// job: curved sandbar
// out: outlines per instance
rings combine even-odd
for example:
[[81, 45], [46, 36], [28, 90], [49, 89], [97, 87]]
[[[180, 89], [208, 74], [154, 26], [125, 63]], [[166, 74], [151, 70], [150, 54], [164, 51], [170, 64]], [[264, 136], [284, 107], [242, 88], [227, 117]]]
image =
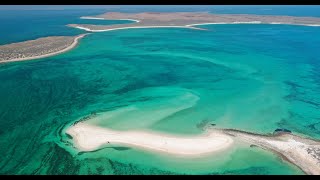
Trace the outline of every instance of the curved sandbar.
[[19, 61], [29, 60], [43, 58], [56, 55], [70, 50], [74, 48], [78, 43], [80, 39], [88, 34], [82, 34], [77, 36], [56, 36], [41, 38], [33, 40], [5, 45], [0, 46], [0, 63], [12, 62]]
[[[262, 15], [234, 14], [212, 14], [208, 13], [188, 12], [164, 13], [154, 13], [150, 12], [138, 13], [129, 13], [109, 12], [104, 14], [96, 16], [89, 18], [96, 18], [108, 20], [130, 20], [135, 21], [135, 23], [127, 24], [106, 25], [76, 24], [69, 24], [68, 26], [86, 30], [92, 32], [99, 32], [122, 29], [135, 28], [141, 28], [170, 27], [174, 28], [178, 27], [183, 28], [181, 27], [190, 28], [198, 25], [215, 24], [284, 24], [291, 25], [314, 26], [320, 26], [320, 18], [314, 17], [302, 17], [284, 16]], [[199, 28], [197, 28], [203, 30], [205, 29]]]
[[92, 151], [98, 149], [103, 145], [110, 144], [122, 144], [155, 151], [178, 155], [183, 155], [194, 156], [216, 152], [225, 149], [232, 145], [233, 141], [231, 137], [222, 133], [210, 132], [197, 136], [179, 136], [160, 133], [140, 131], [118, 131], [106, 128], [102, 128], [97, 126], [90, 125], [84, 122], [80, 122], [72, 126], [67, 129], [66, 133], [72, 136], [76, 146], [80, 151]]
[[223, 129], [205, 128], [205, 133], [195, 136], [180, 136], [161, 133], [157, 133], [149, 131], [118, 131], [91, 125], [85, 122], [78, 122], [66, 130], [66, 133], [72, 136], [75, 146], [81, 151], [93, 151], [100, 148], [104, 145], [122, 144], [149, 150], [183, 156], [198, 156], [216, 152], [229, 148], [233, 145], [235, 141], [240, 141], [258, 146], [264, 149], [270, 150], [286, 160], [296, 165], [307, 174], [320, 175], [320, 142], [306, 138], [291, 134], [271, 135], [263, 135], [251, 133], [243, 131], [228, 129]]

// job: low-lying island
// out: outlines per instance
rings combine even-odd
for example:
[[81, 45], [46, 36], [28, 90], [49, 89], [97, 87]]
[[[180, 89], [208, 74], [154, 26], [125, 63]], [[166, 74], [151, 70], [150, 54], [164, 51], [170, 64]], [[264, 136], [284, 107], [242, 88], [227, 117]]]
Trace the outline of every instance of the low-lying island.
[[59, 54], [65, 52], [74, 48], [78, 44], [79, 40], [88, 34], [82, 34], [77, 36], [53, 36], [42, 38], [38, 38], [38, 39], [15, 43], [0, 46], [0, 63], [29, 60], [33, 59], [37, 59], [51, 56]]

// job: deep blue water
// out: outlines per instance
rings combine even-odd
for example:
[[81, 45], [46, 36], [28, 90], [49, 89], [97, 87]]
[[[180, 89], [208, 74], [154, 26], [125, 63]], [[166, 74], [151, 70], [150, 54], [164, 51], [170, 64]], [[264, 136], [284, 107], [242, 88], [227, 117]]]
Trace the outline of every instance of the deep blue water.
[[39, 10], [0, 10], [0, 22], [1, 26], [0, 31], [0, 44], [4, 44], [23, 41], [30, 40], [42, 37], [59, 35], [64, 36], [70, 36], [80, 34], [85, 31], [65, 26], [68, 24], [109, 24], [130, 23], [131, 21], [108, 20], [108, 21], [80, 19], [81, 16], [87, 16], [99, 14], [105, 12], [105, 10], [97, 9], [90, 9], [88, 10], [49, 10], [45, 11]]

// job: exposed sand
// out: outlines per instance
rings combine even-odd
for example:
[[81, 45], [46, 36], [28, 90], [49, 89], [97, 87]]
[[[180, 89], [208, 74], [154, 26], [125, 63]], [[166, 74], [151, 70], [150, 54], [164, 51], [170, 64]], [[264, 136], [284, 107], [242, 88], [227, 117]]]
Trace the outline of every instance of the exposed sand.
[[[88, 34], [82, 34], [77, 36], [71, 37], [46, 37], [47, 41], [44, 41], [39, 44], [38, 42], [44, 39], [45, 38], [41, 38], [34, 40], [23, 42], [15, 43], [7, 45], [0, 46], [0, 53], [4, 56], [6, 56], [5, 50], [6, 51], [10, 52], [10, 49], [12, 49], [12, 52], [25, 48], [28, 48], [28, 52], [22, 52], [16, 53], [20, 56], [24, 56], [20, 58], [15, 58], [15, 57], [14, 53], [10, 53], [5, 59], [0, 59], [0, 63], [5, 63], [9, 62], [22, 61], [36, 59], [48, 57], [56, 55], [70, 50], [77, 46], [78, 43], [80, 39], [87, 35]], [[46, 47], [47, 44], [50, 44], [49, 40], [50, 41], [52, 42], [57, 41], [57, 38], [72, 38], [72, 42], [69, 46], [67, 43], [69, 42], [62, 43], [60, 47], [52, 47], [50, 46]], [[37, 47], [41, 47], [43, 49], [37, 51]], [[56, 48], [53, 50], [49, 48], [51, 48]], [[36, 48], [32, 48], [33, 45]], [[34, 51], [32, 52], [29, 51]], [[49, 51], [54, 51], [52, 52]], [[12, 55], [11, 57], [9, 56]]]
[[113, 28], [103, 29], [90, 29], [90, 27], [74, 26], [69, 25], [72, 27], [88, 31], [89, 32], [101, 32], [117, 30], [126, 29], [131, 29], [148, 28], [183, 28], [194, 29], [201, 30], [205, 30], [207, 29], [200, 28], [189, 26], [142, 26], [126, 27]]
[[101, 32], [111, 30], [126, 29], [130, 28], [167, 27], [191, 27], [199, 25], [214, 24], [284, 24], [291, 25], [314, 26], [320, 26], [320, 18], [312, 17], [304, 17], [282, 16], [260, 15], [236, 14], [217, 14], [190, 12], [162, 13], [154, 13], [150, 12], [138, 13], [129, 13], [109, 12], [104, 14], [95, 16], [89, 18], [96, 18], [108, 20], [131, 20], [136, 22], [134, 23], [126, 24], [106, 25], [76, 24], [69, 24], [68, 26], [72, 27], [81, 28], [87, 31], [94, 32]]
[[80, 17], [82, 19], [89, 19], [102, 20], [106, 20], [104, 18], [94, 17], [86, 16]]
[[84, 122], [80, 122], [75, 125], [70, 127], [66, 132], [73, 137], [73, 139], [77, 148], [82, 151], [92, 151], [98, 149], [103, 145], [109, 144], [122, 144], [130, 146], [173, 154], [178, 155], [198, 156], [199, 155], [220, 151], [232, 145], [233, 141], [231, 137], [227, 135], [220, 133], [210, 132], [197, 136], [183, 136], [171, 135], [167, 134], [143, 131], [118, 131], [106, 128], [102, 128], [97, 126], [90, 125]]
[[149, 150], [187, 157], [190, 156], [200, 156], [224, 150], [231, 147], [235, 141], [243, 141], [243, 142], [256, 145], [264, 149], [270, 150], [286, 160], [294, 164], [304, 171], [307, 174], [316, 175], [320, 175], [320, 142], [290, 134], [275, 135], [273, 136], [261, 135], [237, 130], [227, 129], [217, 129], [210, 127], [204, 127], [205, 133], [195, 136], [180, 136], [148, 131], [118, 131], [91, 125], [85, 122], [78, 122], [67, 129], [66, 133], [72, 136], [75, 146], [81, 151], [93, 151], [98, 149], [105, 145], [120, 144], [139, 148]]
[[[97, 17], [87, 16], [83, 16], [79, 18], [82, 19], [87, 19], [102, 20], [107, 20], [105, 18]], [[131, 19], [117, 19], [120, 20], [127, 20], [137, 22], [141, 22], [139, 20]]]

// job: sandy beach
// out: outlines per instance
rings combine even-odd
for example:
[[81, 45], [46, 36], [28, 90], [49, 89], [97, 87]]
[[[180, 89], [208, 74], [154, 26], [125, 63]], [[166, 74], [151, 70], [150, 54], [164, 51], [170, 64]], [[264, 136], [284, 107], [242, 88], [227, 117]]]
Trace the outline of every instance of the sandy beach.
[[[18, 58], [14, 58], [6, 57], [8, 58], [4, 60], [0, 59], [0, 63], [14, 62], [18, 61], [22, 61], [36, 59], [48, 57], [56, 55], [70, 50], [77, 46], [78, 43], [80, 39], [84, 37], [89, 34], [83, 34], [76, 36], [72, 37], [72, 39], [73, 39], [71, 44], [67, 46], [64, 44], [65, 47], [62, 49], [56, 48], [59, 50], [52, 52], [49, 53], [41, 52], [36, 53], [42, 55], [33, 55], [32, 53], [28, 53], [28, 56], [26, 57]], [[15, 49], [21, 49], [19, 48], [26, 46], [23, 44], [31, 42], [37, 45], [36, 46], [41, 46], [41, 44], [39, 45], [37, 42], [38, 39], [35, 39], [37, 40], [33, 40], [24, 42], [10, 44], [8, 45], [0, 46], [0, 53], [2, 53], [2, 49], [7, 47], [10, 46]], [[55, 37], [48, 37], [46, 38], [51, 38], [50, 41], [55, 41]], [[43, 46], [44, 46], [48, 43], [44, 42]], [[22, 52], [22, 56], [24, 56]], [[45, 50], [48, 51], [50, 50]], [[35, 52], [34, 54], [36, 54]]]
[[112, 144], [122, 144], [139, 148], [172, 154], [177, 155], [192, 156], [196, 156], [215, 152], [220, 151], [232, 145], [233, 141], [231, 137], [227, 135], [220, 133], [210, 132], [197, 136], [180, 136], [161, 133], [150, 132], [140, 131], [118, 131], [106, 128], [102, 128], [97, 126], [90, 125], [84, 122], [80, 122], [75, 125], [68, 128], [66, 132], [73, 137], [76, 147], [81, 151], [92, 151], [98, 149], [103, 145]]

